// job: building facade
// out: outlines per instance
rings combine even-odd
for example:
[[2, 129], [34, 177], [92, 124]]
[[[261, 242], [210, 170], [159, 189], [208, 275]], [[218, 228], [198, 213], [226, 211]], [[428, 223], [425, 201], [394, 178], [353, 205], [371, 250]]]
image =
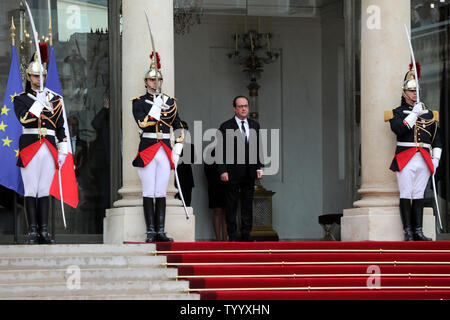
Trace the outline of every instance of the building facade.
[[[54, 0], [48, 1], [29, 1], [41, 41], [49, 37], [49, 22], [68, 117], [76, 119], [73, 135], [86, 143], [75, 143], [74, 150], [82, 155], [76, 169], [81, 204], [75, 209], [65, 206], [68, 228], [63, 229], [59, 205], [55, 203], [57, 240], [65, 242], [103, 242], [138, 241], [142, 231], [140, 182], [131, 162], [136, 154], [139, 135], [131, 113], [131, 98], [144, 92], [143, 75], [149, 67], [150, 39], [144, 12], [148, 13], [164, 77], [163, 91], [177, 98], [181, 118], [187, 122], [196, 153], [193, 169], [195, 184], [190, 212], [193, 218], [186, 220], [179, 200], [172, 198], [176, 191], [172, 180], [169, 188], [168, 231], [182, 241], [214, 239], [211, 211], [208, 207], [206, 179], [202, 161], [212, 139], [206, 133], [234, 115], [231, 104], [234, 95], [250, 95], [252, 111], [268, 135], [267, 166], [268, 173], [262, 182], [263, 188], [272, 192], [272, 226], [281, 240], [317, 240], [324, 235], [317, 216], [332, 213], [343, 213], [342, 240], [398, 239], [401, 235], [396, 177], [388, 168], [394, 152], [394, 137], [383, 118], [383, 112], [400, 104], [402, 81], [411, 59], [404, 24], [410, 28], [417, 61], [422, 65], [422, 98], [432, 109], [440, 111], [440, 126], [446, 142], [449, 95], [449, 1], [387, 0], [353, 0], [293, 1], [258, 0], [236, 1], [208, 0], [199, 1], [157, 0]], [[9, 72], [12, 17], [15, 24], [16, 43], [22, 66], [27, 64], [33, 51], [30, 25], [25, 11], [18, 1], [7, 0], [1, 3], [0, 62], [0, 92], [3, 97]], [[449, 196], [448, 149], [446, 144], [436, 180], [442, 229], [438, 231], [439, 223], [431, 185], [427, 190], [429, 205], [427, 229], [439, 238], [448, 232], [448, 202]], [[2, 243], [11, 242], [14, 229], [11, 191], [1, 188], [0, 234]], [[244, 64], [246, 47], [255, 46], [264, 61], [256, 71]], [[26, 225], [22, 198], [18, 196], [19, 235], [25, 233]], [[377, 230], [359, 229], [381, 221]], [[393, 227], [387, 231], [385, 224]]]

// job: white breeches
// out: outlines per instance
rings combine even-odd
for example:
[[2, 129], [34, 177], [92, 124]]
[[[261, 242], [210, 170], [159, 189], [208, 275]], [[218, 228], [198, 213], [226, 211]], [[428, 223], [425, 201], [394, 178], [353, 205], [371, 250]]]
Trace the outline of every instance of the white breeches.
[[43, 143], [39, 150], [25, 168], [21, 168], [21, 173], [26, 197], [44, 197], [49, 196], [50, 189], [56, 169], [54, 159], [46, 143]]
[[138, 173], [142, 183], [143, 197], [156, 198], [161, 198], [166, 197], [166, 194], [170, 176], [171, 171], [171, 167], [170, 162], [163, 147], [161, 146], [150, 163], [146, 166], [142, 168], [138, 168]]
[[429, 169], [422, 155], [418, 151], [411, 159], [408, 163], [401, 171], [396, 173], [397, 177], [400, 194], [400, 199], [422, 199], [424, 196], [424, 192], [429, 180], [431, 174]]

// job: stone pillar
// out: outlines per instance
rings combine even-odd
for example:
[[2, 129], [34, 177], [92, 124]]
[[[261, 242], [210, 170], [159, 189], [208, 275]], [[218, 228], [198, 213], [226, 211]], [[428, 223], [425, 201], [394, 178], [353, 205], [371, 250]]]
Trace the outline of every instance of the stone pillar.
[[[174, 97], [174, 43], [173, 20], [173, 0], [122, 0], [123, 27], [122, 38], [122, 129], [123, 185], [119, 192], [122, 198], [114, 203], [114, 208], [107, 210], [104, 222], [104, 243], [121, 243], [125, 241], [144, 241], [146, 236], [145, 220], [143, 214], [142, 186], [136, 168], [132, 166], [132, 162], [137, 153], [139, 142], [138, 128], [132, 114], [132, 103], [130, 99], [146, 92], [145, 91], [143, 76], [150, 66], [151, 42], [145, 12], [149, 18], [156, 48], [161, 57], [162, 72], [164, 77], [162, 91]], [[187, 221], [181, 201], [174, 199], [175, 189], [173, 185], [173, 170], [168, 190], [166, 217], [166, 231], [169, 237], [173, 237], [175, 241], [195, 241], [195, 219], [193, 215], [192, 208], [188, 208], [192, 217]]]
[[[341, 240], [346, 241], [361, 241], [365, 240], [398, 241], [403, 240], [403, 232], [399, 209], [399, 194], [395, 172], [388, 170], [394, 155], [396, 138], [388, 124], [383, 121], [384, 112], [400, 104], [402, 82], [410, 63], [410, 51], [404, 27], [405, 23], [410, 29], [410, 0], [362, 0], [361, 27], [361, 152], [362, 186], [358, 192], [362, 198], [354, 203], [355, 208], [345, 210], [341, 223]], [[431, 207], [424, 210], [424, 234], [435, 239], [435, 222]]]

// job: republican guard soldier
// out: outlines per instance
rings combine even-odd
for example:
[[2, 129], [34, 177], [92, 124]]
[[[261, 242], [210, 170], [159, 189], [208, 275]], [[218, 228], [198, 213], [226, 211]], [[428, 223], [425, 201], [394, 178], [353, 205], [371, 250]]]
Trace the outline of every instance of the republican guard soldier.
[[[165, 94], [159, 92], [163, 79], [160, 69], [160, 62], [159, 54], [150, 54], [151, 64], [150, 70], [144, 75], [144, 82], [147, 93], [132, 99], [133, 116], [141, 132], [138, 152], [133, 162], [133, 166], [137, 167], [143, 190], [143, 203], [147, 234], [146, 242], [173, 242], [172, 238], [167, 237], [165, 232], [166, 196], [171, 170], [176, 168], [183, 147], [184, 131], [179, 115], [176, 99]], [[180, 133], [172, 149], [171, 142], [171, 128]]]
[[[417, 88], [418, 84], [415, 77], [415, 72], [411, 63], [410, 69], [405, 76], [403, 86], [401, 105], [385, 112], [385, 121], [389, 121], [391, 129], [396, 135], [396, 144], [395, 155], [390, 167], [392, 171], [396, 172], [400, 195], [400, 211], [404, 234], [404, 241], [411, 241], [416, 240], [427, 241], [433, 240], [424, 235], [422, 230], [424, 202], [424, 193], [430, 177], [434, 174], [438, 166], [442, 151], [442, 143], [438, 127], [439, 117], [438, 111], [433, 111], [424, 104], [417, 101]], [[416, 64], [418, 77], [420, 78], [420, 65]]]
[[48, 49], [45, 44], [40, 46], [42, 65], [38, 60], [36, 52], [26, 71], [27, 77], [26, 91], [15, 97], [14, 102], [15, 113], [23, 128], [22, 134], [19, 141], [19, 152], [17, 164], [20, 168], [25, 190], [25, 204], [28, 226], [28, 235], [27, 244], [50, 244], [55, 242], [50, 237], [47, 229], [49, 209], [49, 194], [55, 171], [64, 160], [68, 152], [68, 148], [64, 125], [62, 97], [40, 84], [42, 72], [42, 81], [45, 82], [47, 72], [46, 67], [46, 62], [48, 58]]

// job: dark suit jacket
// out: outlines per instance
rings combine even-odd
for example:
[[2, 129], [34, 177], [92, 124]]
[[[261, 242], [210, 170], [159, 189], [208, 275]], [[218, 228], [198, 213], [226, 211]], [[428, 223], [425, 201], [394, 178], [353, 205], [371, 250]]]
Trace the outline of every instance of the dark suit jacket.
[[[220, 176], [223, 172], [227, 172], [229, 176], [229, 181], [235, 181], [239, 180], [248, 174], [252, 179], [256, 179], [257, 175], [257, 171], [263, 167], [260, 157], [260, 148], [259, 133], [260, 127], [258, 122], [252, 119], [248, 118], [247, 119], [250, 130], [249, 143], [245, 144], [245, 135], [240, 130], [233, 115], [233, 118], [221, 124], [219, 131], [223, 138], [222, 153], [223, 159], [222, 163], [218, 164], [218, 172]], [[232, 158], [230, 152], [234, 153]]]

